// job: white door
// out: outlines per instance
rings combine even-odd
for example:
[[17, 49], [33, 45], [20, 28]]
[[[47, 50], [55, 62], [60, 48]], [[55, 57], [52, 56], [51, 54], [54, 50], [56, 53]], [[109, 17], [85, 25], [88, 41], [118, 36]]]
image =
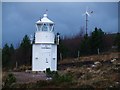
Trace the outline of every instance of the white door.
[[51, 61], [50, 63], [51, 59], [51, 55], [50, 52], [44, 52], [44, 56], [45, 66], [46, 68], [50, 68], [50, 67]]

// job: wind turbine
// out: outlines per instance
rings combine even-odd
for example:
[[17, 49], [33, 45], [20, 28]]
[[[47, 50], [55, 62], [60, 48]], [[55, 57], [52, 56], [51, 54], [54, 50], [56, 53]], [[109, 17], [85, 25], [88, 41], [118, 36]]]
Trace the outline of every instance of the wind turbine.
[[88, 16], [91, 16], [89, 15], [93, 13], [93, 11], [89, 11], [88, 13], [88, 8], [86, 8], [86, 12], [82, 15], [85, 15], [86, 27], [86, 37], [88, 34], [87, 35], [88, 25]]

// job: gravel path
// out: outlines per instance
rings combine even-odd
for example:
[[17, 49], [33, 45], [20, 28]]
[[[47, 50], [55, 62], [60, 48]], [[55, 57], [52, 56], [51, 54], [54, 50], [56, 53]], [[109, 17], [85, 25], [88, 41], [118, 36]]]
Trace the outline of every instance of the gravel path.
[[15, 76], [17, 80], [17, 83], [26, 83], [35, 82], [39, 80], [46, 80], [46, 76], [45, 73], [41, 72], [37, 73], [34, 73], [30, 72], [32, 73], [24, 72], [12, 72]]

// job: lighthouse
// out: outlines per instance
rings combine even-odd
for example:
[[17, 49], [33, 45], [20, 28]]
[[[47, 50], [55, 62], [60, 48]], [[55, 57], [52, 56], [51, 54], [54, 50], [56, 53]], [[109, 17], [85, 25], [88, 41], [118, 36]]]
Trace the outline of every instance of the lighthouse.
[[43, 18], [42, 18], [36, 22], [36, 26], [35, 39], [34, 44], [32, 44], [32, 71], [44, 71], [48, 68], [50, 68], [51, 71], [57, 71], [57, 44], [55, 35], [54, 30], [54, 25], [55, 25], [53, 21], [49, 19], [47, 14], [46, 12], [43, 16]]

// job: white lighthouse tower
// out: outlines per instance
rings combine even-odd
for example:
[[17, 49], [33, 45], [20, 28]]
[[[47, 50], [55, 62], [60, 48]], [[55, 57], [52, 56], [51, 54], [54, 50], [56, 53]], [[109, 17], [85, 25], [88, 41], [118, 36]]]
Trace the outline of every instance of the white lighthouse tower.
[[35, 33], [35, 43], [33, 44], [32, 51], [32, 71], [44, 71], [48, 68], [50, 68], [51, 71], [56, 71], [57, 69], [57, 44], [55, 42], [54, 26], [54, 22], [49, 19], [48, 18], [46, 12], [43, 16], [43, 18], [37, 21], [36, 24], [37, 31]]

